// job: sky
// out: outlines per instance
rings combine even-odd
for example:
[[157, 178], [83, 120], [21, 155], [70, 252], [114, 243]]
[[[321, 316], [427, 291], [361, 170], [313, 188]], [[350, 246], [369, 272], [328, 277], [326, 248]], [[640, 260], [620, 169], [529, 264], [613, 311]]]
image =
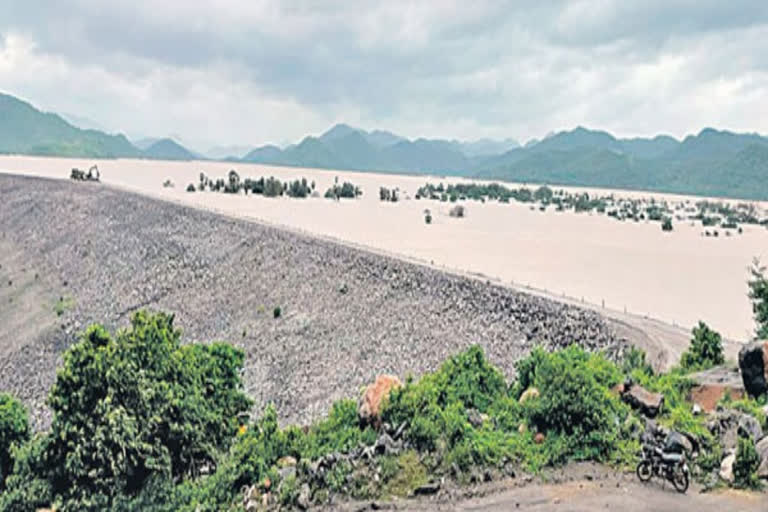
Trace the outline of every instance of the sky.
[[300, 140], [306, 134], [319, 134], [338, 121], [368, 129], [385, 129], [410, 137], [474, 139], [513, 137], [521, 142], [580, 125], [609, 131], [619, 136], [648, 136], [663, 132], [680, 138], [709, 126], [737, 131], [768, 133], [768, 0], [431, 0], [427, 1], [309, 0], [1, 0], [0, 5], [0, 91], [16, 95], [45, 110], [72, 114], [129, 137], [172, 136], [199, 150], [222, 145], [254, 146]]

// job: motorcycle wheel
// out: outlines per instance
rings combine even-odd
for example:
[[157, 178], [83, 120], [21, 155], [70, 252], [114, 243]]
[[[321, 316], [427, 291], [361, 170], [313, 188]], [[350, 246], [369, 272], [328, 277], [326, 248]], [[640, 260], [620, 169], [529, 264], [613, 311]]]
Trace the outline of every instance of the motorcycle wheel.
[[681, 493], [685, 493], [687, 491], [689, 484], [689, 477], [688, 472], [681, 464], [675, 467], [672, 473], [672, 482], [676, 490]]
[[653, 473], [651, 463], [646, 460], [642, 460], [638, 465], [636, 471], [637, 476], [642, 482], [646, 482], [650, 480]]

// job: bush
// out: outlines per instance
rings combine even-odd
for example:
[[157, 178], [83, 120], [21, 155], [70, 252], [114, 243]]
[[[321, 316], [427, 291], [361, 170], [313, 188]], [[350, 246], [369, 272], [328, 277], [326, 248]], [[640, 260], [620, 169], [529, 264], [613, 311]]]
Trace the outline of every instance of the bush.
[[750, 279], [748, 283], [749, 289], [749, 297], [752, 302], [753, 310], [757, 326], [756, 335], [758, 339], [768, 339], [768, 279], [765, 274], [765, 267], [761, 265], [759, 260], [755, 259], [750, 269]]
[[173, 316], [143, 312], [134, 314], [129, 329], [119, 331], [114, 337], [99, 325], [91, 326], [66, 353], [48, 401], [54, 415], [49, 440], [45, 453], [54, 494], [75, 509], [107, 508], [114, 497], [121, 494], [130, 496], [139, 491], [150, 477], [179, 478], [194, 476], [202, 465], [215, 464], [219, 454], [226, 449], [239, 424], [239, 416], [250, 408], [250, 400], [243, 394], [240, 374], [244, 357], [243, 352], [221, 343], [206, 345], [180, 345], [181, 332], [173, 327]]
[[384, 187], [380, 187], [380, 201], [397, 202], [399, 199], [398, 192], [397, 188], [393, 189], [389, 189]]
[[285, 191], [285, 187], [283, 185], [281, 181], [273, 177], [271, 177], [263, 182], [263, 195], [266, 197], [275, 197], [282, 196]]
[[190, 183], [187, 187], [186, 190], [188, 192], [195, 192], [196, 190], [196, 188], [194, 184]]
[[286, 194], [290, 197], [300, 198], [304, 198], [308, 197], [311, 192], [311, 189], [307, 182], [306, 178], [302, 178], [301, 180], [296, 180], [290, 183], [287, 190]]
[[449, 216], [453, 217], [462, 218], [465, 216], [465, 210], [464, 206], [460, 205], [455, 205], [449, 212]]
[[29, 437], [29, 425], [27, 411], [21, 402], [14, 397], [6, 393], [0, 393], [0, 492], [4, 489], [6, 476], [10, 474], [13, 467], [13, 460], [12, 453], [14, 449], [26, 441]]
[[632, 345], [626, 353], [625, 353], [621, 363], [621, 370], [626, 375], [630, 375], [637, 370], [648, 376], [652, 376], [654, 372], [652, 366], [647, 361], [647, 357], [644, 351], [633, 346]]
[[273, 317], [276, 319], [280, 317], [281, 315], [281, 308], [280, 306], [276, 306], [273, 310]]
[[693, 336], [690, 346], [681, 356], [680, 366], [687, 371], [696, 371], [710, 368], [719, 365], [724, 364], [725, 360], [723, 351], [722, 342], [720, 334], [708, 327], [705, 323], [700, 321], [697, 327], [694, 327], [692, 331]]
[[748, 437], [739, 437], [736, 459], [733, 466], [734, 483], [737, 487], [749, 489], [756, 489], [760, 487], [760, 482], [757, 475], [757, 471], [760, 465], [760, 458], [756, 450], [753, 440]]
[[50, 505], [54, 499], [51, 485], [48, 479], [49, 466], [45, 458], [45, 453], [48, 447], [49, 441], [47, 436], [38, 435], [24, 444], [16, 445], [12, 451], [14, 460], [13, 471], [6, 480], [5, 490], [0, 496], [0, 511], [33, 512], [39, 509]]
[[342, 198], [356, 198], [363, 194], [360, 188], [348, 182], [344, 182], [340, 187], [337, 182], [325, 192], [325, 198], [337, 199]]
[[672, 219], [669, 217], [664, 217], [662, 221], [661, 227], [662, 231], [669, 232], [673, 230]]
[[538, 349], [528, 360], [523, 360], [518, 367], [518, 372], [525, 375], [520, 377], [540, 391], [540, 398], [526, 401], [523, 406], [530, 421], [541, 431], [567, 438], [566, 442], [577, 459], [607, 460], [617, 443], [619, 435], [618, 427], [629, 414], [629, 409], [611, 393], [609, 388], [619, 382], [620, 376], [616, 368], [599, 356], [589, 355], [581, 347], [573, 346], [550, 355]]

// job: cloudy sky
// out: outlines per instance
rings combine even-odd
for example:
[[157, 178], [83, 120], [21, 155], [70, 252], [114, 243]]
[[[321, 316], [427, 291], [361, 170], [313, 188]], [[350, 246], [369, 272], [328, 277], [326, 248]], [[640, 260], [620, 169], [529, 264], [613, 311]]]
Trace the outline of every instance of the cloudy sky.
[[22, 97], [43, 109], [78, 115], [131, 136], [175, 136], [198, 149], [227, 144], [252, 145], [295, 140], [341, 121], [362, 127], [388, 129], [404, 135], [454, 138], [513, 137], [522, 141], [579, 125], [608, 130], [624, 137], [665, 132], [679, 137], [708, 126], [768, 134], [768, 0], [431, 0], [427, 1], [305, 0], [1, 0], [0, 5], [0, 90]]

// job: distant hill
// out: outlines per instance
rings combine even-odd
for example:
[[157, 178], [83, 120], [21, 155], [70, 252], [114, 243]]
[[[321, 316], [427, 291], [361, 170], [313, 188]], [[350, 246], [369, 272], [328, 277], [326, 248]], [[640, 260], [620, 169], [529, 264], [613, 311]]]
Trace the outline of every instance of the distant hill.
[[486, 159], [477, 165], [475, 175], [482, 178], [512, 181], [622, 188], [702, 195], [711, 195], [749, 199], [768, 199], [768, 138], [753, 134], [739, 134], [707, 128], [696, 135], [688, 136], [681, 142], [667, 136], [658, 136], [652, 139], [618, 139], [607, 133], [579, 127], [571, 131], [561, 132], [529, 146], [514, 149], [504, 154]]
[[200, 158], [199, 156], [185, 148], [170, 138], [163, 138], [155, 142], [143, 151], [142, 156], [146, 158], [168, 160], [194, 160]]
[[411, 141], [406, 138], [384, 131], [369, 132], [343, 124], [337, 124], [318, 137], [306, 137], [299, 144], [286, 147], [283, 151], [274, 146], [265, 146], [254, 150], [244, 157], [243, 161], [272, 164], [322, 168], [414, 173], [436, 173], [466, 175], [471, 169], [469, 160], [461, 150], [461, 144], [452, 141], [419, 139]]
[[131, 144], [124, 135], [111, 135], [95, 130], [85, 130], [75, 127], [56, 114], [41, 112], [30, 104], [10, 95], [0, 94], [0, 153], [90, 157], [96, 158], [135, 157], [140, 155], [139, 150]]
[[156, 143], [162, 139], [158, 137], [145, 137], [137, 140], [132, 141], [134, 145], [142, 151], [146, 150]]
[[[521, 146], [513, 139], [465, 141], [420, 138], [412, 140], [387, 131], [375, 130], [370, 132], [344, 124], [337, 124], [321, 135], [305, 137], [301, 142], [281, 148], [271, 145], [255, 148], [240, 158], [247, 148], [214, 148], [210, 157], [233, 161], [317, 168], [421, 174], [438, 174], [520, 182], [606, 187], [768, 200], [768, 138], [755, 134], [742, 134], [707, 128], [680, 141], [665, 134], [650, 138], [620, 139], [607, 132], [582, 127], [550, 134], [540, 140], [532, 140]], [[144, 139], [132, 144], [124, 135], [110, 135], [98, 130], [85, 130], [72, 125], [56, 114], [42, 112], [26, 102], [0, 93], [0, 153], [89, 157], [98, 158], [123, 157], [180, 160], [204, 158], [171, 139]]]

